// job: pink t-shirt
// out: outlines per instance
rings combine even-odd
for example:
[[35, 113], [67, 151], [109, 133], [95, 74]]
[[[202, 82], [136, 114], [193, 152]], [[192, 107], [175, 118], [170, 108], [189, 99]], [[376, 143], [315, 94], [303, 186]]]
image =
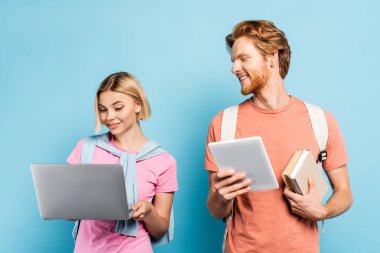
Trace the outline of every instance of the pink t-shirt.
[[[114, 253], [118, 252], [143, 253], [153, 252], [148, 231], [142, 221], [138, 221], [138, 232], [136, 237], [125, 236], [115, 232], [116, 221], [96, 220], [81, 220], [74, 250], [75, 253], [92, 253], [101, 252]], [[138, 198], [144, 200], [152, 201], [155, 193], [162, 192], [174, 192], [178, 190], [176, 171], [176, 161], [170, 154], [166, 152], [153, 157], [136, 163], [136, 171], [138, 183]], [[96, 147], [94, 153], [93, 164], [117, 164], [120, 158], [113, 155], [109, 152]], [[82, 148], [84, 140], [80, 140], [67, 159], [67, 163], [76, 164], [80, 163]], [[124, 150], [119, 147], [110, 139], [110, 143], [117, 148], [125, 152], [134, 152], [132, 151]]]

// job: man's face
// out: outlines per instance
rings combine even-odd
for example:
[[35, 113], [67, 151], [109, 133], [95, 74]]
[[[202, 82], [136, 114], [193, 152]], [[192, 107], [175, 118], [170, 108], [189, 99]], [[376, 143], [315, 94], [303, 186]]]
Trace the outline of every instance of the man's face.
[[241, 37], [236, 39], [233, 45], [231, 52], [231, 61], [233, 62], [232, 71], [238, 78], [240, 82], [241, 86], [241, 94], [246, 95], [253, 93], [257, 93], [261, 91], [266, 85], [268, 81], [269, 77], [269, 73], [267, 63], [265, 59], [256, 48], [253, 41], [246, 37]]

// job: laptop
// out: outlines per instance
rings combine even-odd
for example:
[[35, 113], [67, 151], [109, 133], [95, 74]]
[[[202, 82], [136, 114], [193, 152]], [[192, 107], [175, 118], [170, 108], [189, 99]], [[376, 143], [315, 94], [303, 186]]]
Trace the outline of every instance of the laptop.
[[217, 142], [213, 142], [208, 144], [210, 151], [219, 169], [219, 170], [228, 169], [233, 169], [238, 172], [244, 172], [251, 181], [251, 191], [266, 190], [277, 189], [279, 186], [277, 180], [261, 137], [255, 136], [256, 137], [243, 138]]
[[74, 220], [79, 219], [102, 220], [128, 220], [128, 208], [123, 169], [121, 165], [107, 164], [101, 165], [95, 164], [31, 164], [31, 170], [41, 218], [44, 219], [65, 219]]

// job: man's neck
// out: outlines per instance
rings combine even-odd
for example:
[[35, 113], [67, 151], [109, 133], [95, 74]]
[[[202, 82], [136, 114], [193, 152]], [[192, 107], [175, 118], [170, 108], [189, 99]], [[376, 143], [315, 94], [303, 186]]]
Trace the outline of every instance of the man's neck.
[[284, 83], [282, 79], [279, 79], [275, 80], [270, 80], [267, 85], [261, 90], [259, 92], [255, 93], [252, 99], [253, 103], [258, 107], [265, 109], [272, 109], [272, 110], [284, 107], [285, 106], [289, 103], [291, 99], [286, 90], [285, 87]]

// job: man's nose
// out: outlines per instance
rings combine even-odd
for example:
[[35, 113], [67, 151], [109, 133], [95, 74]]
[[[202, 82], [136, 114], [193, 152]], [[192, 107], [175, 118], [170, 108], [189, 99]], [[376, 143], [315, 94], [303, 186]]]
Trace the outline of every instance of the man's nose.
[[241, 69], [241, 67], [239, 63], [235, 62], [234, 62], [232, 66], [231, 71], [232, 73], [237, 74]]

